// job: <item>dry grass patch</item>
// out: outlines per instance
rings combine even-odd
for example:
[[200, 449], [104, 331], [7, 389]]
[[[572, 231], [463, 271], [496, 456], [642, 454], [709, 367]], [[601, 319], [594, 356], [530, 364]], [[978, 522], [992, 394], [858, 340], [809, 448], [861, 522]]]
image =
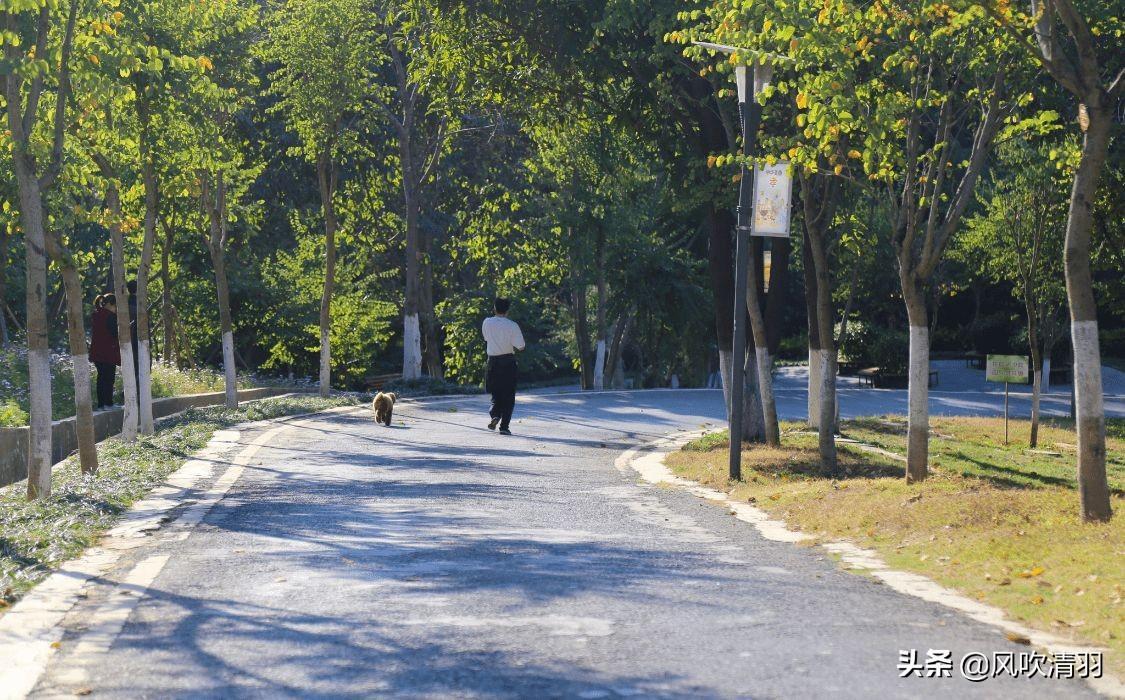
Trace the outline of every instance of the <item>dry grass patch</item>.
[[[815, 436], [795, 424], [785, 424], [781, 449], [752, 446], [743, 452], [743, 481], [731, 483], [727, 477], [726, 439], [712, 435], [703, 451], [682, 450], [669, 455], [668, 465], [674, 472], [753, 503], [800, 530], [827, 540], [844, 538], [879, 551], [890, 566], [921, 573], [974, 598], [1004, 609], [1011, 617], [1063, 636], [1109, 648], [1106, 665], [1119, 675], [1125, 673], [1125, 502], [1119, 487], [1125, 450], [1120, 437], [1110, 439], [1110, 468], [1116, 518], [1106, 525], [1079, 522], [1077, 496], [1073, 488], [1073, 454], [1060, 458], [1031, 453], [1020, 445], [1002, 446], [1002, 420], [997, 438], [994, 419], [934, 419], [934, 431], [945, 436], [933, 439], [932, 477], [921, 485], [906, 485], [901, 461], [864, 451], [857, 445], [840, 444], [841, 477], [831, 480], [820, 475]], [[895, 453], [904, 450], [900, 419], [884, 418], [845, 423], [843, 432], [850, 437], [875, 436], [880, 446]], [[1051, 426], [1041, 440], [1062, 442], [1063, 427]]]

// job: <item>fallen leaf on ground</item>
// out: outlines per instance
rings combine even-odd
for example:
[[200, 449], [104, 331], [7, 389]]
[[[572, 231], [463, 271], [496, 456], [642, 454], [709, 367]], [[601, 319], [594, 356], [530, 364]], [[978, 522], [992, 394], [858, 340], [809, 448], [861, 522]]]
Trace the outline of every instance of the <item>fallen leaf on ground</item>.
[[1005, 633], [1005, 638], [1012, 642], [1022, 644], [1028, 645], [1031, 643], [1029, 638], [1027, 636], [1014, 632], [1009, 631]]
[[77, 696], [84, 696], [92, 694], [92, 688], [88, 687], [82, 687], [74, 690], [73, 694]]
[[1030, 602], [1035, 605], [1040, 605], [1045, 601], [1042, 595], [1037, 595], [1031, 598]]

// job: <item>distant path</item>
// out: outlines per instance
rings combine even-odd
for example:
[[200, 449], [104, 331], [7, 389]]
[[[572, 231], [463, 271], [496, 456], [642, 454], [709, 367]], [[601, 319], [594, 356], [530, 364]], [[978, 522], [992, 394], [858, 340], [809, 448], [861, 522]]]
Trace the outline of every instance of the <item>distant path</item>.
[[[66, 620], [69, 630], [37, 690], [42, 697], [92, 691], [95, 697], [692, 697], [1087, 697], [1090, 691], [1078, 682], [990, 680], [976, 685], [954, 678], [900, 680], [896, 666], [902, 649], [949, 649], [958, 660], [965, 652], [1027, 651], [1006, 641], [999, 631], [842, 570], [818, 550], [763, 540], [751, 526], [682, 491], [641, 485], [635, 475], [613, 468], [621, 450], [676, 430], [714, 425], [723, 412], [717, 391], [657, 391], [539, 396], [520, 402], [512, 438], [487, 431], [484, 397], [401, 404], [392, 429], [374, 425], [366, 413], [322, 415], [299, 422], [251, 456], [226, 495], [189, 532], [161, 534], [128, 553]], [[242, 447], [262, 434], [244, 430]]]

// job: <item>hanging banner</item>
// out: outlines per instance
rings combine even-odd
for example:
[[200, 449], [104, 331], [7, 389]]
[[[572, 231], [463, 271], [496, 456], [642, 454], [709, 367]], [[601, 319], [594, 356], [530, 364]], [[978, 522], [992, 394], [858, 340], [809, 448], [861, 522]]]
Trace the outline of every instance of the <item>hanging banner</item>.
[[792, 187], [792, 180], [788, 161], [779, 161], [773, 165], [756, 167], [754, 173], [753, 216], [751, 226], [751, 235], [788, 238], [790, 234], [790, 211]]

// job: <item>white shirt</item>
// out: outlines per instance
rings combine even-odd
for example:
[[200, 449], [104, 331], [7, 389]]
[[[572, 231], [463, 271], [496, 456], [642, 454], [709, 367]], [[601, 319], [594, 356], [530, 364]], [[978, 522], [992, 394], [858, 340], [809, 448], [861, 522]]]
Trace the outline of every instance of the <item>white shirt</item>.
[[512, 354], [517, 350], [524, 350], [525, 342], [520, 328], [517, 323], [505, 317], [493, 316], [485, 319], [482, 326], [482, 332], [487, 344], [487, 355], [492, 356]]

